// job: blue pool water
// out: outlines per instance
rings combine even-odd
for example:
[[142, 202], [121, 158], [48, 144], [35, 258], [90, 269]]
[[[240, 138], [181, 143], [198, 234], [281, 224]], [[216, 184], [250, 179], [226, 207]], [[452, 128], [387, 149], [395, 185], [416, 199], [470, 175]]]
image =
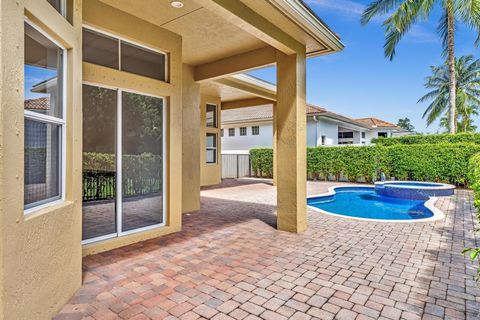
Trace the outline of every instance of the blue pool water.
[[354, 187], [341, 187], [335, 189], [336, 194], [328, 196], [310, 198], [306, 201], [308, 205], [332, 213], [353, 217], [372, 219], [397, 220], [411, 220], [428, 218], [433, 216], [432, 212], [424, 206], [425, 200], [416, 200], [397, 198], [378, 195], [373, 187], [364, 187], [360, 188]]

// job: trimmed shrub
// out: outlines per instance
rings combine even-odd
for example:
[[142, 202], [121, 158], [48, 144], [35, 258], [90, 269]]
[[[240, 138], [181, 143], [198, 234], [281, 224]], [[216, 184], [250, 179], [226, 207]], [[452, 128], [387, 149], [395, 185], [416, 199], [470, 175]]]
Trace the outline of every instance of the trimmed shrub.
[[[470, 185], [471, 188], [474, 192], [474, 205], [477, 210], [477, 219], [480, 223], [480, 153], [478, 153], [471, 157], [469, 163], [469, 172], [468, 170]], [[476, 279], [479, 280], [480, 278], [480, 247], [475, 248], [465, 248], [463, 252], [464, 254], [468, 254], [472, 262], [478, 261], [477, 274]], [[476, 230], [478, 233], [480, 230]]]
[[388, 153], [387, 165], [390, 175], [399, 180], [430, 181], [434, 181], [459, 185], [468, 185], [468, 163], [471, 156], [480, 151], [480, 145], [469, 143], [459, 143], [455, 144], [447, 143], [442, 144], [420, 145], [398, 145], [387, 147]]
[[273, 148], [258, 148], [250, 150], [250, 155], [252, 170], [255, 176], [260, 177], [273, 177]]
[[417, 144], [425, 144], [448, 143], [473, 143], [480, 144], [480, 133], [459, 133], [454, 135], [450, 134], [443, 134], [421, 135], [415, 135], [405, 136], [386, 138], [381, 137], [381, 138], [372, 139], [372, 142], [378, 145], [386, 146], [390, 146], [400, 144], [408, 145]]
[[[332, 174], [338, 178], [342, 175], [347, 177], [351, 182], [361, 178], [367, 182], [378, 180], [381, 172], [388, 176], [403, 180], [432, 181], [462, 185], [468, 185], [468, 162], [471, 156], [480, 151], [480, 145], [472, 143], [443, 144], [421, 145], [396, 145], [388, 147], [378, 146], [352, 146], [307, 148], [307, 174], [313, 179], [325, 178]], [[272, 177], [273, 155], [272, 149], [252, 149], [250, 152], [253, 171], [255, 175], [265, 177]]]

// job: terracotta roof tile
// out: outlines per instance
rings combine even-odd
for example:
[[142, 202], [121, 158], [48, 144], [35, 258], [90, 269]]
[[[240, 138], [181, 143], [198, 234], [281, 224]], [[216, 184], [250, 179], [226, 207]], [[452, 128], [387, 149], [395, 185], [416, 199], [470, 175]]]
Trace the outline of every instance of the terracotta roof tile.
[[365, 118], [355, 119], [355, 120], [371, 127], [397, 127], [396, 125], [383, 120], [371, 117], [367, 117], [369, 118]]
[[28, 99], [24, 101], [24, 109], [29, 110], [48, 110], [50, 106], [50, 101], [48, 97], [43, 97], [39, 98], [33, 99]]

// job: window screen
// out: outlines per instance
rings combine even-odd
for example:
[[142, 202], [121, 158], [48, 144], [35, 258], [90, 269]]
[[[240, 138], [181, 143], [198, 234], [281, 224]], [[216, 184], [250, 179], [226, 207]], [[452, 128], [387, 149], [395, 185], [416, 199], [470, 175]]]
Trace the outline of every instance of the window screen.
[[166, 81], [165, 55], [121, 41], [121, 70], [162, 81]]
[[119, 69], [119, 55], [118, 40], [116, 39], [94, 31], [86, 29], [83, 29], [83, 61], [115, 69]]

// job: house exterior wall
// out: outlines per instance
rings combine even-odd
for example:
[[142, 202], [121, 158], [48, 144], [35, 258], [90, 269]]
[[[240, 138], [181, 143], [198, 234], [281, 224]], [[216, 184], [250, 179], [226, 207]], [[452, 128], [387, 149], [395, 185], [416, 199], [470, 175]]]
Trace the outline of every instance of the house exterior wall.
[[394, 130], [386, 128], [372, 128], [372, 129], [366, 132], [366, 144], [368, 145], [372, 144], [371, 141], [373, 139], [378, 138], [378, 133], [381, 132], [387, 132], [388, 136], [388, 137], [392, 137], [392, 135]]
[[[220, 134], [221, 128], [221, 114], [220, 109], [221, 101], [219, 97], [206, 95], [201, 95], [200, 102], [200, 144], [200, 185], [205, 186], [219, 184], [221, 181], [221, 151], [222, 147], [220, 142], [221, 140]], [[217, 146], [216, 163], [212, 164], [206, 162], [206, 133], [213, 133], [217, 135]], [[217, 128], [206, 127], [206, 104], [213, 104], [217, 106]]]
[[[226, 151], [237, 150], [249, 150], [253, 148], [271, 148], [273, 139], [273, 125], [271, 121], [269, 122], [251, 122], [240, 125], [223, 125], [222, 128], [224, 131], [224, 135], [221, 139], [222, 146], [222, 150], [228, 150]], [[252, 135], [252, 126], [259, 126], [259, 135]], [[247, 136], [240, 136], [240, 127], [247, 127]], [[235, 128], [235, 136], [229, 136], [229, 128]]]
[[[47, 1], [25, 0], [0, 2], [0, 43], [1, 51], [0, 66], [1, 74], [0, 117], [0, 308], [0, 319], [50, 319], [63, 305], [81, 284], [81, 200], [82, 196], [81, 179], [81, 136], [82, 132], [81, 117], [81, 21], [81, 0], [70, 2], [74, 7], [71, 26]], [[67, 49], [66, 108], [66, 162], [65, 201], [36, 211], [25, 216], [24, 211], [24, 74], [24, 20], [25, 16]]]
[[[273, 128], [272, 121], [265, 121], [263, 122], [247, 122], [239, 124], [229, 124], [223, 125], [224, 135], [221, 140], [222, 144], [222, 150], [228, 151], [239, 150], [249, 150], [253, 148], [271, 148], [273, 139]], [[319, 118], [316, 122], [311, 116], [307, 120], [307, 147], [313, 147], [321, 145], [321, 136], [326, 135], [326, 145], [336, 145], [338, 142], [338, 124], [323, 118]], [[251, 129], [252, 126], [260, 126], [260, 134], [253, 136]], [[247, 127], [247, 136], [239, 136], [239, 127]], [[228, 128], [235, 128], [235, 136], [231, 138], [228, 134]]]
[[337, 145], [338, 143], [338, 125], [336, 122], [328, 120], [329, 119], [320, 118], [317, 124], [317, 146], [323, 145], [322, 144], [322, 136], [326, 136], [325, 141], [325, 145], [328, 146]]
[[200, 209], [200, 151], [199, 145], [200, 135], [200, 93], [200, 85], [194, 81], [194, 71], [192, 67], [185, 65], [183, 67], [183, 114], [182, 155], [182, 212], [188, 212], [195, 211]]
[[88, 63], [83, 63], [83, 81], [92, 84], [99, 84], [117, 88], [122, 88], [142, 93], [165, 97], [167, 102], [167, 141], [166, 145], [167, 157], [165, 182], [167, 186], [166, 217], [166, 226], [142, 232], [88, 244], [83, 246], [83, 254], [88, 255], [167, 234], [181, 230], [182, 196], [182, 122], [183, 112], [182, 104], [185, 99], [182, 95], [182, 77], [183, 73], [182, 56], [182, 40], [179, 35], [149, 23], [124, 12], [109, 6], [97, 0], [83, 0], [83, 23], [122, 38], [131, 39], [137, 43], [169, 53], [169, 82], [164, 82]]
[[317, 129], [318, 123], [313, 120], [313, 118], [307, 118], [307, 147], [315, 147], [317, 144], [318, 139], [317, 134]]

